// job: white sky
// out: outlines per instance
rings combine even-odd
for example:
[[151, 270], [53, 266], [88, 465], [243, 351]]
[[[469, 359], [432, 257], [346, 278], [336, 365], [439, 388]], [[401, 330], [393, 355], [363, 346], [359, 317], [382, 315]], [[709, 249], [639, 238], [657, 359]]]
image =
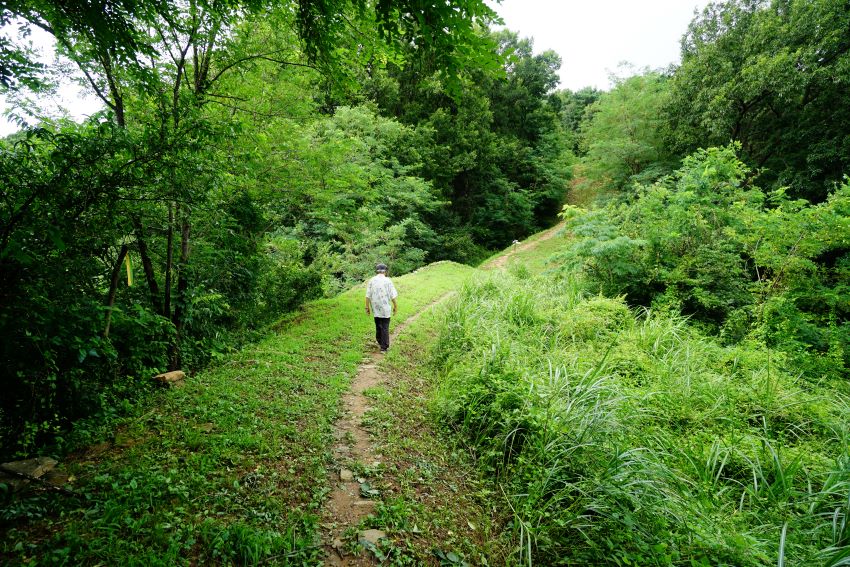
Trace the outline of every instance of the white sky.
[[505, 27], [519, 33], [520, 37], [533, 37], [535, 54], [552, 48], [560, 55], [563, 62], [560, 73], [561, 87], [576, 90], [589, 85], [605, 90], [610, 87], [608, 77], [612, 72], [619, 75], [617, 68], [621, 62], [632, 63], [638, 70], [646, 67], [657, 69], [679, 62], [680, 40], [694, 16], [694, 9], [701, 11], [710, 0], [504, 0], [497, 6], [493, 0], [487, 0], [505, 20]]
[[[71, 76], [82, 76], [73, 65], [66, 62], [65, 69], [74, 71], [74, 75], [69, 74], [61, 75], [56, 93], [50, 96], [40, 96], [38, 100], [39, 108], [48, 110], [52, 116], [57, 117], [67, 114], [77, 120], [81, 120], [93, 113], [103, 109], [104, 105], [101, 100], [81, 87]], [[49, 65], [55, 63], [55, 56], [53, 52], [54, 40], [48, 32], [33, 27], [30, 37], [24, 42], [30, 44], [39, 54], [38, 61]], [[18, 130], [18, 126], [8, 121], [5, 117], [5, 112], [17, 110], [13, 104], [4, 96], [0, 93], [0, 136], [5, 136]], [[5, 36], [17, 41], [17, 33], [16, 26], [12, 25], [1, 29]]]
[[[696, 10], [701, 10], [711, 0], [503, 0], [498, 4], [493, 0], [487, 0], [505, 20], [505, 26], [521, 36], [533, 38], [535, 54], [552, 48], [562, 57], [561, 87], [576, 90], [586, 86], [606, 89], [610, 87], [609, 76], [613, 73], [621, 76], [624, 72], [617, 67], [626, 61], [638, 69], [648, 67], [652, 69], [663, 68], [679, 61], [679, 42]], [[41, 100], [40, 104], [49, 105], [57, 115], [59, 107], [65, 107], [74, 119], [80, 119], [102, 108], [102, 103], [92, 95], [87, 95], [70, 81], [65, 80], [56, 97]], [[18, 128], [0, 116], [0, 137], [13, 132]], [[47, 41], [36, 29], [32, 38], [37, 45], [47, 45]], [[10, 109], [10, 104], [0, 95], [0, 115]], [[52, 55], [45, 52], [44, 61], [52, 60]]]

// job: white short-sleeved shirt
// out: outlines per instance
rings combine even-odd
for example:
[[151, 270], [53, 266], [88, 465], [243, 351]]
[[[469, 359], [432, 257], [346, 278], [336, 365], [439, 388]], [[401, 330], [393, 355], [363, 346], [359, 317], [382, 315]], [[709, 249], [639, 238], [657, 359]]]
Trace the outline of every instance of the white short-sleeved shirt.
[[380, 318], [390, 318], [392, 315], [392, 306], [391, 301], [396, 298], [398, 294], [391, 280], [383, 274], [379, 274], [368, 281], [366, 288], [366, 297], [370, 300], [373, 316]]

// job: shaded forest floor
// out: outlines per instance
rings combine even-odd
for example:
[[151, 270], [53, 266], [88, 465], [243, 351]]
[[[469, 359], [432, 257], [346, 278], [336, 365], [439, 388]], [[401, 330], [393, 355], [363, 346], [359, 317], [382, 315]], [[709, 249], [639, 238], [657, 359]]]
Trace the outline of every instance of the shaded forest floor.
[[[395, 564], [451, 564], [499, 562], [498, 537], [502, 520], [489, 506], [489, 489], [473, 470], [467, 456], [432, 427], [428, 417], [428, 397], [431, 386], [428, 347], [441, 322], [439, 301], [458, 288], [477, 270], [443, 261], [394, 280], [400, 293], [400, 312], [394, 320], [397, 339], [386, 358], [373, 351], [373, 321], [362, 312], [362, 285], [331, 299], [314, 302], [276, 324], [274, 335], [241, 351], [222, 364], [188, 379], [184, 386], [159, 392], [144, 411], [125, 420], [108, 440], [66, 457], [60, 466], [69, 477], [69, 494], [33, 491], [9, 499], [0, 516], [0, 561], [11, 564], [133, 564], [156, 565], [224, 563], [321, 564], [367, 564], [378, 560]], [[489, 267], [503, 267], [524, 257], [533, 268], [541, 267], [551, 229], [490, 261]], [[342, 485], [362, 512], [352, 515], [332, 512], [333, 494]], [[364, 373], [372, 375], [368, 384], [355, 382]], [[352, 414], [352, 396], [359, 397]]]

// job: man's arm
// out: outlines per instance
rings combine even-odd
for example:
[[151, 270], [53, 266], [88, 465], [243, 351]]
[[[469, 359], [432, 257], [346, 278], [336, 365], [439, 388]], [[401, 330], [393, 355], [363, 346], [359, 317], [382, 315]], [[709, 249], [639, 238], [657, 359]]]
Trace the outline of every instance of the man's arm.
[[392, 299], [393, 312], [392, 310], [393, 315], [395, 315], [397, 311], [397, 303], [395, 298]]
[[371, 306], [369, 297], [366, 297], [365, 300], [365, 310], [368, 315], [370, 312], [370, 306]]

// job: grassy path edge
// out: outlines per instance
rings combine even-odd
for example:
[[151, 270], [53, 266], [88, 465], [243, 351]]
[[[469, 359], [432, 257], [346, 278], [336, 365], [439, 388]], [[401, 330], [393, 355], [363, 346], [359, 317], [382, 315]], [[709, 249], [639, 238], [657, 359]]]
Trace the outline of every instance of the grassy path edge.
[[[341, 394], [347, 390], [373, 331], [372, 319], [362, 313], [362, 285], [335, 297], [316, 301], [278, 323], [276, 333], [230, 357], [226, 362], [190, 378], [184, 387], [156, 393], [149, 405], [124, 421], [111, 438], [65, 459], [62, 465], [71, 477], [77, 496], [33, 494], [3, 512], [0, 562], [11, 564], [116, 564], [173, 565], [197, 563], [274, 563], [315, 565], [320, 561], [318, 511], [328, 492], [326, 466], [330, 461], [332, 425], [339, 416]], [[395, 279], [401, 298], [398, 320], [399, 325], [439, 296], [458, 287], [475, 270], [444, 261]]]

